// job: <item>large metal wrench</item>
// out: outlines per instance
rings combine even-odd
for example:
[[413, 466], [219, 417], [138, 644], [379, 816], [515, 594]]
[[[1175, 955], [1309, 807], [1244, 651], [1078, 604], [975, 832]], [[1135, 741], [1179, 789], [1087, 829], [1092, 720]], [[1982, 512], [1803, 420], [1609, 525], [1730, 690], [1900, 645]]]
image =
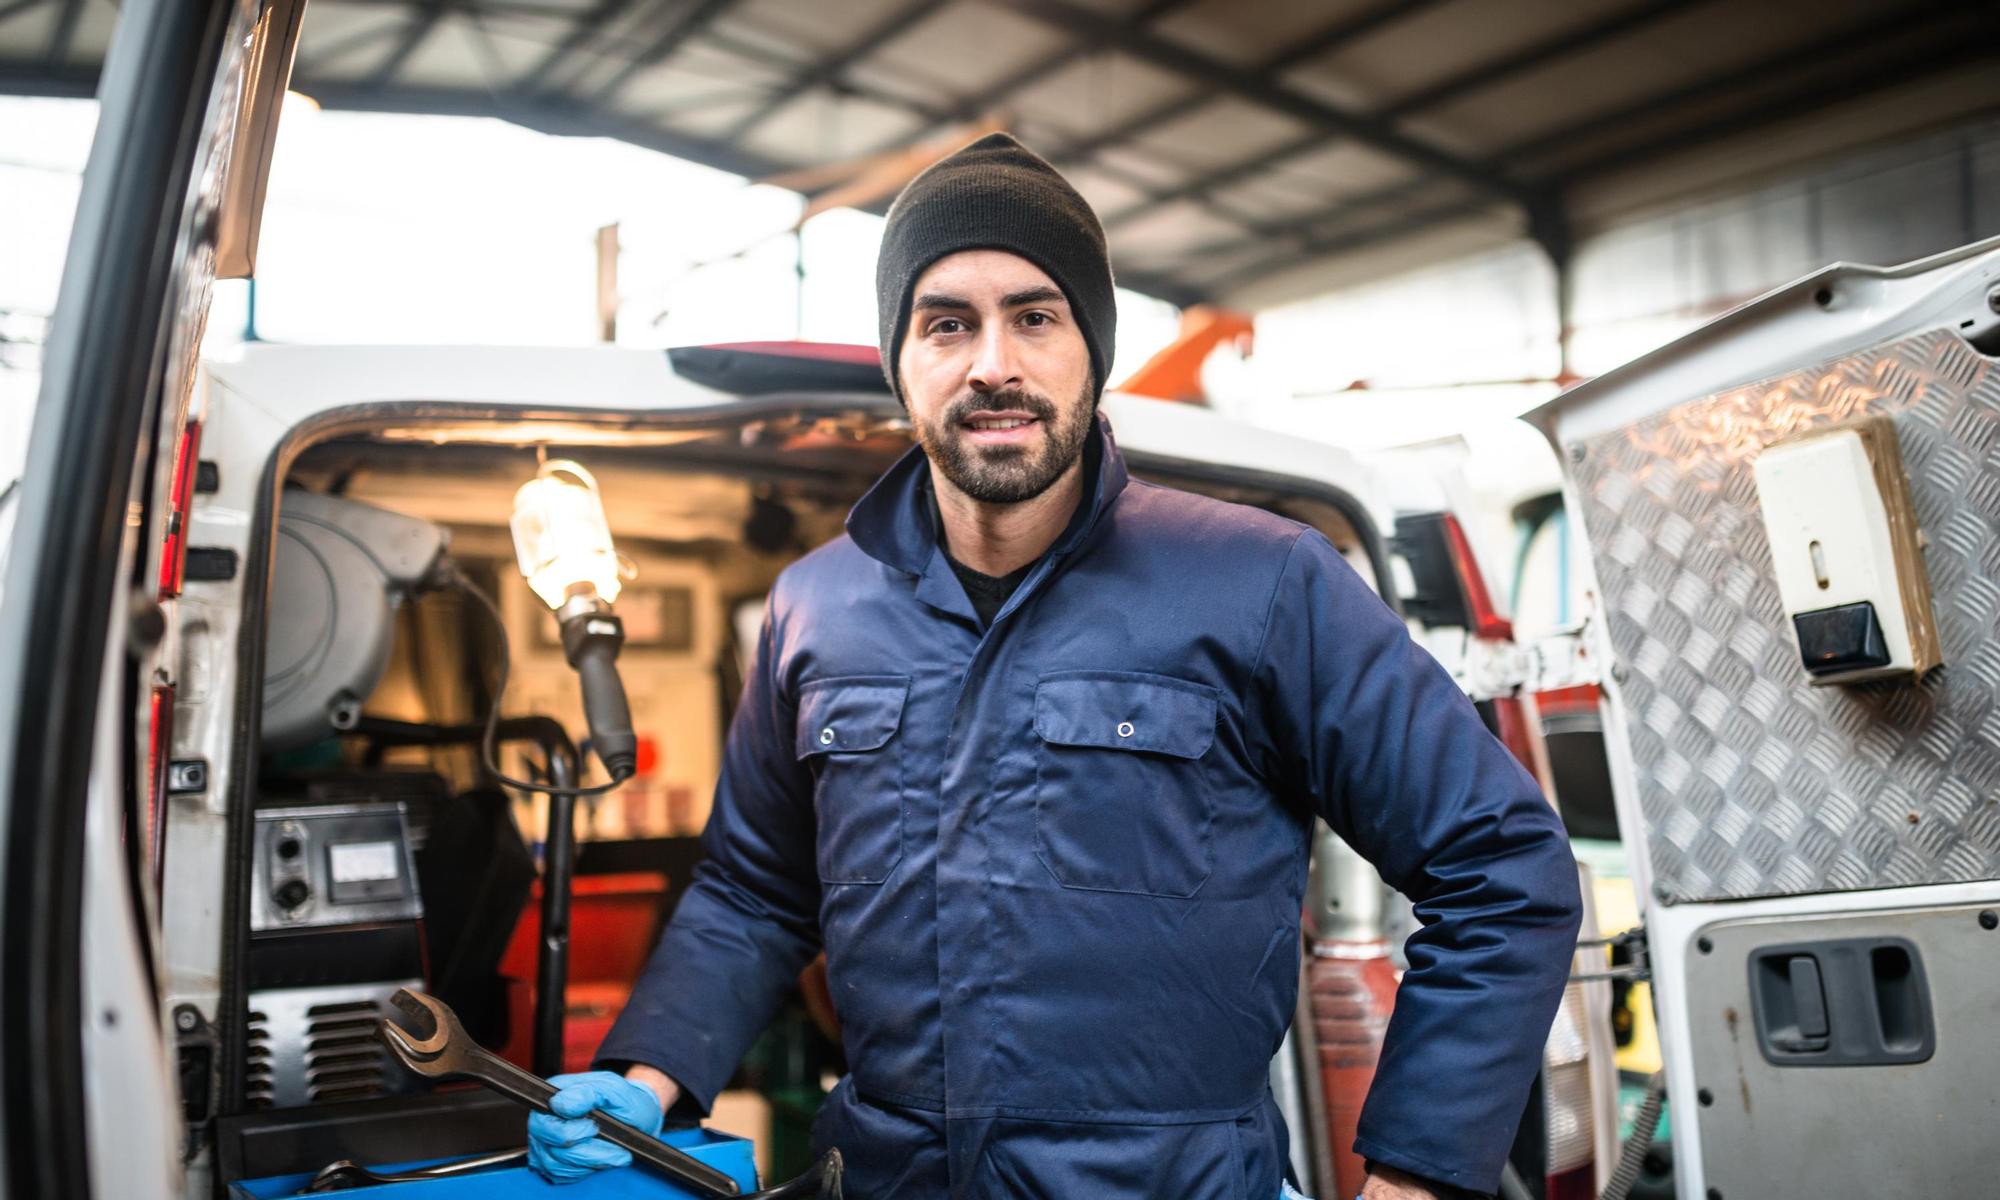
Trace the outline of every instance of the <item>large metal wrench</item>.
[[[462, 1079], [477, 1082], [539, 1112], [550, 1113], [549, 1099], [559, 1090], [541, 1078], [489, 1052], [468, 1036], [448, 1005], [426, 994], [401, 988], [391, 1000], [409, 1019], [409, 1028], [385, 1017], [378, 1025], [378, 1036], [397, 1059], [413, 1072], [435, 1079]], [[599, 1111], [588, 1114], [605, 1139], [620, 1145], [676, 1182], [704, 1194], [725, 1197], [742, 1197], [741, 1188], [730, 1176], [639, 1130]], [[842, 1163], [837, 1150], [828, 1152], [805, 1176], [742, 1200], [777, 1200], [781, 1198], [813, 1196], [836, 1200], [841, 1196]]]

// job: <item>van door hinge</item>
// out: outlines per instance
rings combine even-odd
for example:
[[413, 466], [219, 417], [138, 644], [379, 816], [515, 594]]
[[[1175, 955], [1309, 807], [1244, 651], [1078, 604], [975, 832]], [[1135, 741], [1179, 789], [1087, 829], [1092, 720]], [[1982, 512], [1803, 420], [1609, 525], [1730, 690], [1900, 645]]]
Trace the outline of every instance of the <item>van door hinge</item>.
[[1457, 671], [1461, 688], [1475, 699], [1534, 694], [1599, 683], [1600, 675], [1589, 642], [1587, 625], [1577, 625], [1524, 643], [1471, 638]]
[[1604, 947], [1610, 951], [1611, 966], [1601, 971], [1571, 972], [1570, 982], [1611, 981], [1644, 982], [1651, 979], [1649, 946], [1644, 926], [1638, 926], [1607, 938], [1583, 939], [1577, 943], [1579, 948]]

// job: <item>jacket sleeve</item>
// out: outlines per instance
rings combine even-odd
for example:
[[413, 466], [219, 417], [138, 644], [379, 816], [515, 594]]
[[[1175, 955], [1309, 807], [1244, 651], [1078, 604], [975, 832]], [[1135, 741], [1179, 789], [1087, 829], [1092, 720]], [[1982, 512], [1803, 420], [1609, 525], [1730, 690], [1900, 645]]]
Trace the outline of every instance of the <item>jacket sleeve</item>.
[[729, 731], [712, 811], [702, 839], [703, 859], [617, 1021], [597, 1052], [599, 1068], [645, 1063], [664, 1072], [681, 1085], [683, 1096], [672, 1111], [675, 1116], [706, 1116], [754, 1038], [767, 1027], [782, 999], [820, 947], [811, 772], [793, 756], [794, 709], [775, 683], [774, 619], [768, 609], [755, 660]]
[[1421, 925], [1405, 946], [1409, 961], [1354, 1146], [1366, 1158], [1462, 1188], [1492, 1193], [1521, 1117], [1570, 968], [1582, 912], [1576, 866], [1561, 822], [1535, 782], [1489, 732], [1459, 687], [1323, 537], [1309, 529], [1295, 543], [1271, 603], [1257, 668], [1274, 778], [1298, 793], [1393, 886], [1412, 900]]

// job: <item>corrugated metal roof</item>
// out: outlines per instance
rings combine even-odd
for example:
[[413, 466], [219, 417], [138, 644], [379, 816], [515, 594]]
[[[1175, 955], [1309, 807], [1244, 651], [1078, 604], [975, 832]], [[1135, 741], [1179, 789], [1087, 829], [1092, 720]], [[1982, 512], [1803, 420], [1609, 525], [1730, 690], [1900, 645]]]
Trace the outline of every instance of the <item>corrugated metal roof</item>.
[[[1107, 221], [1121, 283], [1180, 302], [1227, 297], [1275, 274], [1458, 225], [1561, 242], [1574, 189], [1845, 102], [1880, 96], [1941, 73], [1991, 65], [2000, 55], [2000, 6], [1939, 0], [1326, 0], [814, 0], [311, 0], [294, 85], [329, 108], [491, 115], [556, 132], [613, 136], [752, 177], [913, 145], [992, 111], [1070, 174]], [[0, 91], [86, 94], [116, 14], [109, 0], [0, 0]], [[1963, 112], [2000, 105], [2000, 70], [1954, 93]]]

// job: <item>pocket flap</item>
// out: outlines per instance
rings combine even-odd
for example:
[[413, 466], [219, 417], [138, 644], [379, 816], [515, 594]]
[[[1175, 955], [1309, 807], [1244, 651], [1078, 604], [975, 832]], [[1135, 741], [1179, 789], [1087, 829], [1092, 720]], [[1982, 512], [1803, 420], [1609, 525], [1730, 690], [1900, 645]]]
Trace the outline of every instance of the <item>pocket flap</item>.
[[881, 747], [897, 732], [909, 685], [908, 677], [871, 676], [830, 678], [813, 681], [801, 686], [795, 730], [795, 756], [800, 759], [821, 753], [870, 751]]
[[1210, 687], [1156, 675], [1114, 672], [1074, 672], [1043, 676], [1036, 690], [1035, 730], [1043, 740], [1056, 744], [1151, 752], [1189, 759], [1201, 758], [1212, 742], [1217, 713], [1215, 693]]

